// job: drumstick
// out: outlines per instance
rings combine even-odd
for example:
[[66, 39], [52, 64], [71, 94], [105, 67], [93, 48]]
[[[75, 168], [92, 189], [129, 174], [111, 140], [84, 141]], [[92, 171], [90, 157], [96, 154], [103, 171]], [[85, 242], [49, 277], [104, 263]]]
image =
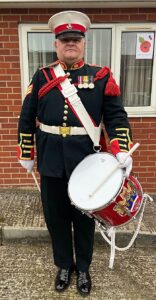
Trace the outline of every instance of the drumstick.
[[35, 175], [34, 171], [30, 170], [32, 171], [28, 171], [26, 172], [31, 173], [36, 185], [39, 192], [41, 192], [39, 184]]
[[[108, 178], [110, 178], [117, 169], [119, 168], [120, 164], [118, 161], [117, 165], [113, 166], [111, 170], [109, 172], [103, 179], [102, 181], [95, 189], [90, 195], [89, 193], [89, 197], [93, 197], [96, 192], [98, 191]], [[140, 144], [138, 143], [136, 143], [129, 151], [123, 160], [123, 164], [131, 154], [138, 148]]]
[[34, 172], [32, 171], [31, 173], [33, 177], [39, 192], [41, 192], [40, 187]]

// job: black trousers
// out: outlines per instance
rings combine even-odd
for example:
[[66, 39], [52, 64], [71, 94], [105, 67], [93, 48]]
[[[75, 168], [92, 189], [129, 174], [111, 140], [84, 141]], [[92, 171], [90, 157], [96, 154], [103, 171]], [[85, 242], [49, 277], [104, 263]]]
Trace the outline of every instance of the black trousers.
[[54, 261], [55, 265], [61, 268], [68, 268], [75, 263], [78, 270], [85, 272], [88, 270], [92, 260], [94, 238], [95, 224], [93, 219], [84, 214], [72, 205], [67, 192], [67, 179], [64, 174], [63, 178], [55, 178], [51, 177], [41, 176], [41, 196], [43, 208], [45, 219], [52, 241], [53, 253]]

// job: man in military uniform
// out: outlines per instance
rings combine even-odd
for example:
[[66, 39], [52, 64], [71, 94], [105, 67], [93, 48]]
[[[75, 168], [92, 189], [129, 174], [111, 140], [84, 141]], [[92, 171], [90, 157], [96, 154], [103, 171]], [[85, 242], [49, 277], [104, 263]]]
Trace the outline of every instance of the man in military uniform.
[[[67, 97], [62, 94], [62, 89], [61, 84], [68, 78], [71, 84], [77, 88], [77, 93], [88, 114], [93, 122], [95, 127], [99, 128], [102, 118], [108, 135], [110, 139], [111, 149], [112, 153], [116, 156], [120, 163], [132, 145], [131, 138], [131, 131], [120, 95], [120, 90], [114, 79], [110, 70], [108, 67], [100, 67], [89, 65], [84, 62], [85, 33], [90, 27], [90, 20], [86, 15], [80, 12], [72, 11], [64, 11], [51, 17], [49, 21], [49, 27], [56, 37], [55, 44], [58, 60], [50, 65], [37, 70], [33, 77], [24, 100], [19, 122], [18, 135], [18, 157], [19, 161], [23, 167], [30, 171], [32, 170], [34, 163], [34, 135], [36, 135], [37, 161], [38, 168], [41, 178], [41, 196], [46, 223], [52, 239], [54, 263], [59, 268], [55, 282], [55, 288], [58, 292], [62, 292], [69, 286], [71, 274], [76, 270], [77, 278], [77, 289], [81, 295], [89, 295], [91, 288], [91, 281], [89, 269], [92, 259], [95, 223], [94, 225], [94, 220], [83, 214], [71, 204], [67, 192], [67, 184], [70, 176], [75, 167], [88, 155], [94, 153], [93, 143], [81, 121], [81, 116], [77, 115]], [[125, 168], [127, 176], [130, 172], [132, 167], [132, 160], [130, 156], [121, 166]], [[54, 69], [59, 63], [65, 73], [65, 76], [56, 76]]]

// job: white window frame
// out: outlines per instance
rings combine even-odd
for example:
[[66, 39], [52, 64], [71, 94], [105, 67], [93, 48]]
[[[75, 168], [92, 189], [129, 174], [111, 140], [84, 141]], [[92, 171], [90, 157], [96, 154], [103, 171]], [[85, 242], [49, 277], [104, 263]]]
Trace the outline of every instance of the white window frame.
[[[123, 32], [128, 32], [134, 31], [138, 32], [155, 31], [156, 34], [156, 23], [135, 23], [131, 24], [127, 23], [128, 24], [118, 24], [116, 27], [116, 34], [115, 32], [116, 40], [116, 49], [115, 62], [114, 67], [115, 65], [114, 71], [114, 75], [118, 84], [119, 84], [120, 80], [120, 74], [121, 54], [121, 37]], [[132, 107], [125, 107], [125, 108], [130, 116], [135, 117], [135, 116], [140, 117], [151, 117], [156, 116], [156, 38], [155, 41], [154, 46], [153, 67], [152, 79], [151, 94], [151, 104], [150, 106]]]
[[[116, 80], [119, 85], [120, 81], [120, 73], [121, 51], [121, 40], [122, 32], [135, 31], [156, 31], [156, 23], [138, 23], [128, 24], [130, 23], [122, 24], [107, 24], [101, 23], [99, 24], [93, 24], [90, 28], [105, 28], [112, 29], [112, 36], [111, 59], [111, 69]], [[50, 32], [47, 25], [42, 23], [43, 24], [20, 24], [19, 27], [20, 54], [21, 78], [22, 98], [24, 98], [29, 82], [28, 56], [28, 52], [27, 33], [30, 32]], [[141, 107], [125, 107], [126, 111], [127, 111], [129, 116], [134, 117], [151, 117], [156, 116], [156, 40], [154, 46], [153, 69], [152, 79], [151, 100], [151, 106]]]

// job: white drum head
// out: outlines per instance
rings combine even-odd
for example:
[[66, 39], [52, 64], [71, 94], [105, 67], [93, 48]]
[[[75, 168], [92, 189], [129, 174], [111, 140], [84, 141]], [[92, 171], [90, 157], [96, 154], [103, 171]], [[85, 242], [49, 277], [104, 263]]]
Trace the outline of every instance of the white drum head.
[[[114, 199], [118, 193], [122, 185], [123, 177], [123, 170], [117, 167], [118, 163], [117, 159], [112, 155], [108, 153], [96, 153], [86, 157], [86, 158], [79, 163], [72, 173], [68, 185], [68, 193], [71, 200], [74, 205], [78, 208], [85, 211], [95, 211], [107, 205], [110, 201]], [[104, 181], [104, 182], [94, 195], [92, 195], [93, 191]], [[105, 179], [110, 172], [115, 169], [106, 181]]]

